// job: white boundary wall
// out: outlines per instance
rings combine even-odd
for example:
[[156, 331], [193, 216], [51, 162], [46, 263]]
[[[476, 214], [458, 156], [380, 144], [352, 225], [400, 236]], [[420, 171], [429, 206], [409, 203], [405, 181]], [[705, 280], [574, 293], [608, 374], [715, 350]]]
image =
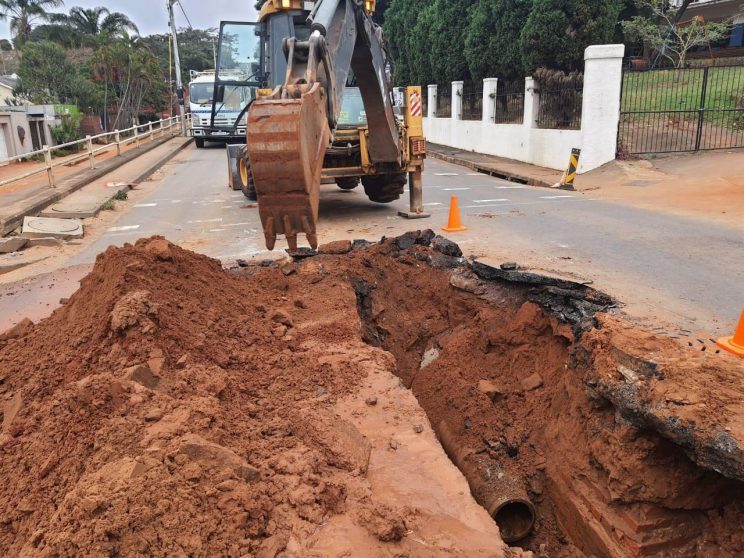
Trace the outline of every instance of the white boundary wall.
[[531, 76], [525, 79], [524, 124], [493, 124], [494, 103], [490, 95], [496, 92], [497, 78], [484, 79], [483, 100], [483, 115], [480, 121], [462, 121], [462, 82], [452, 82], [452, 118], [435, 118], [438, 86], [429, 84], [427, 114], [423, 124], [427, 141], [465, 150], [508, 158], [558, 170], [566, 169], [572, 147], [582, 149], [579, 173], [587, 172], [615, 159], [619, 119], [624, 45], [597, 45], [586, 48], [585, 59], [582, 123], [581, 130], [557, 130], [536, 128], [539, 103], [539, 86]]

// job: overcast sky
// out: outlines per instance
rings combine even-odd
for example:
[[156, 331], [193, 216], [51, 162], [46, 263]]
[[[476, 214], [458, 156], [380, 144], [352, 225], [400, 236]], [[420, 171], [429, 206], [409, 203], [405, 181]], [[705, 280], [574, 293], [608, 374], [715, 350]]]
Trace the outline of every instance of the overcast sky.
[[[116, 11], [124, 13], [130, 17], [138, 27], [142, 35], [168, 32], [168, 20], [166, 4], [166, 0], [65, 0], [65, 7], [57, 11], [67, 12], [71, 7], [78, 6], [86, 8], [101, 6], [107, 7], [111, 12]], [[196, 28], [218, 27], [221, 20], [229, 20], [246, 21], [255, 18], [254, 0], [180, 0], [191, 24]], [[183, 13], [176, 4], [175, 9], [176, 23], [178, 27], [187, 27], [187, 23]], [[0, 35], [6, 38], [10, 37], [7, 22], [2, 22], [0, 26]]]

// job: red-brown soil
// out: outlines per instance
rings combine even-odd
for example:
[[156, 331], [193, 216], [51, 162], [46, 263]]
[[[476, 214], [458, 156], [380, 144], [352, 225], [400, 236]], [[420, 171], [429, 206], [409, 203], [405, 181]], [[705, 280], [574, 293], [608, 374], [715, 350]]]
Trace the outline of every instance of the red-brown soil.
[[[3, 410], [0, 449], [0, 551], [9, 556], [125, 555], [130, 556], [519, 556], [484, 531], [455, 537], [452, 523], [435, 526], [448, 536], [418, 537], [433, 525], [425, 510], [382, 500], [368, 477], [370, 441], [351, 424], [330, 411], [341, 402], [357, 399], [379, 370], [393, 370], [414, 393], [438, 435], [445, 423], [461, 457], [499, 471], [534, 502], [538, 517], [534, 533], [517, 544], [544, 558], [579, 556], [738, 556], [744, 554], [742, 468], [734, 456], [744, 435], [742, 400], [744, 366], [722, 355], [691, 356], [673, 343], [638, 331], [614, 317], [578, 311], [569, 291], [482, 279], [420, 234], [416, 242], [390, 240], [346, 254], [316, 256], [300, 262], [225, 272], [216, 261], [179, 249], [158, 237], [104, 252], [71, 300], [38, 325], [25, 324], [0, 341], [0, 402]], [[674, 425], [700, 421], [700, 432], [659, 427], [653, 420], [676, 384], [688, 390]], [[358, 528], [367, 533], [352, 550], [315, 543], [330, 520], [341, 539]], [[348, 407], [347, 418], [380, 408], [386, 423], [400, 424], [402, 412], [393, 399]], [[730, 455], [698, 443], [721, 428], [730, 434]], [[654, 359], [663, 372], [637, 378], [634, 359]], [[724, 415], [688, 407], [718, 402], [727, 405]], [[706, 383], [687, 381], [704, 370]], [[403, 451], [392, 438], [388, 452]]]

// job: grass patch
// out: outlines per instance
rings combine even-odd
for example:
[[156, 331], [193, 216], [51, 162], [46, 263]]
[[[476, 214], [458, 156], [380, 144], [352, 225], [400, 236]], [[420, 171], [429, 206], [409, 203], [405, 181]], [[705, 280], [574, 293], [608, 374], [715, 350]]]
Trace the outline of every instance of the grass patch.
[[128, 199], [128, 194], [125, 190], [121, 190], [117, 192], [113, 198], [115, 200], [119, 201], [123, 201]]
[[623, 84], [622, 112], [673, 111], [688, 111], [675, 114], [676, 119], [696, 119], [702, 103], [711, 111], [706, 116], [706, 121], [736, 128], [735, 121], [731, 113], [716, 113], [715, 110], [730, 110], [744, 107], [744, 65], [733, 67], [709, 67], [704, 101], [703, 102], [704, 69], [698, 68], [677, 70], [673, 69], [624, 73]]

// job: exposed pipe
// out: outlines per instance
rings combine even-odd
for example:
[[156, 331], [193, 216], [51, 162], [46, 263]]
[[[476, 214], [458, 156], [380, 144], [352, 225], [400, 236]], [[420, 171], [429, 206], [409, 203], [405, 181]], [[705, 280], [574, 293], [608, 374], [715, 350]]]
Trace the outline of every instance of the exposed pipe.
[[535, 508], [528, 496], [522, 479], [506, 471], [497, 463], [487, 456], [467, 452], [458, 442], [457, 437], [444, 419], [439, 424], [436, 433], [447, 454], [464, 475], [470, 487], [472, 495], [479, 504], [486, 509], [499, 527], [502, 539], [509, 544], [519, 541], [529, 535], [534, 527], [536, 516]]

